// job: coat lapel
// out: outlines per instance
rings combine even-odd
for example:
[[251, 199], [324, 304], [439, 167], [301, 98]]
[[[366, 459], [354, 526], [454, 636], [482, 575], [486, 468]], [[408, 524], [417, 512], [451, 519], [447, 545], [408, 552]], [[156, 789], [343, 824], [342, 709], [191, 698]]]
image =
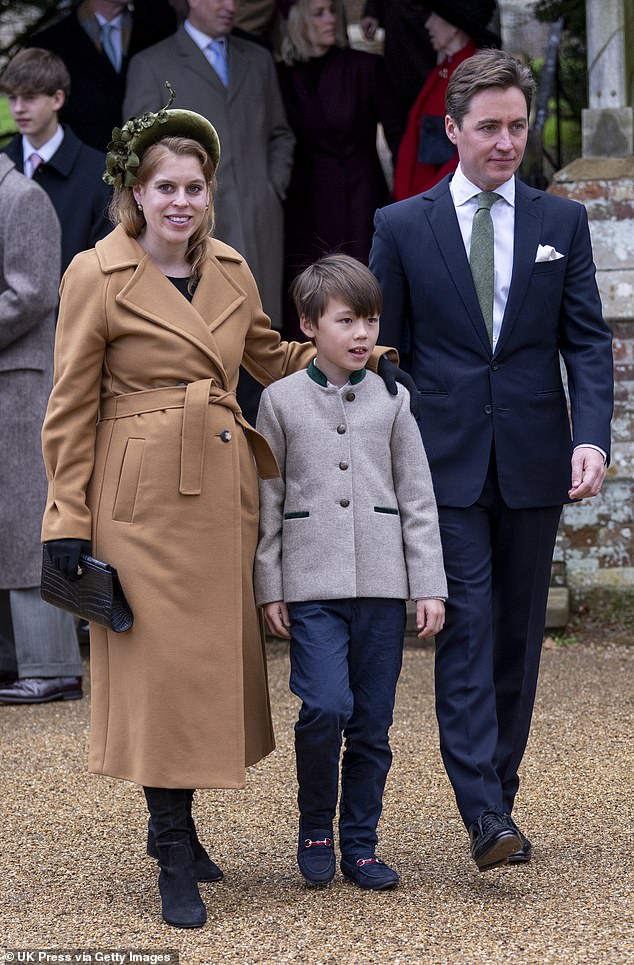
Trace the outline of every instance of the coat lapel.
[[229, 77], [228, 96], [229, 102], [232, 102], [236, 97], [250, 69], [251, 62], [249, 57], [236, 41], [235, 38], [229, 38], [228, 45], [228, 63]]
[[528, 284], [532, 275], [537, 247], [541, 236], [542, 208], [539, 202], [541, 197], [539, 192], [528, 187], [516, 179], [514, 238], [513, 268], [510, 288], [500, 333], [495, 353], [500, 352], [507, 340], [515, 322], [525, 297]]
[[478, 338], [489, 355], [491, 349], [484, 321], [475, 289], [471, 272], [458, 222], [452, 197], [449, 189], [450, 177], [421, 195], [425, 199], [434, 203], [425, 205], [426, 214], [451, 278], [458, 291]]
[[[206, 85], [210, 85], [220, 92], [225, 93], [224, 86], [201, 50], [181, 27], [176, 35], [176, 48], [185, 72], [190, 71], [201, 81]], [[178, 91], [176, 91], [175, 106], [181, 108], [188, 107], [186, 103], [179, 102]]]

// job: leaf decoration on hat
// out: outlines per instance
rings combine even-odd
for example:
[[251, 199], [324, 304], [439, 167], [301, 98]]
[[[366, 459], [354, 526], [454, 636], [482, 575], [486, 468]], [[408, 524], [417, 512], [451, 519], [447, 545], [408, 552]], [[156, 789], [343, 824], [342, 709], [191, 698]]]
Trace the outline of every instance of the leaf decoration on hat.
[[169, 82], [165, 80], [165, 85], [169, 92], [168, 102], [157, 112], [147, 112], [136, 118], [131, 118], [120, 128], [114, 128], [112, 132], [112, 138], [107, 147], [106, 164], [106, 170], [102, 176], [103, 181], [116, 188], [129, 187], [137, 183], [137, 172], [140, 162], [140, 158], [135, 149], [135, 141], [141, 133], [151, 128], [156, 124], [165, 123], [168, 119], [168, 111], [175, 97], [175, 93]]

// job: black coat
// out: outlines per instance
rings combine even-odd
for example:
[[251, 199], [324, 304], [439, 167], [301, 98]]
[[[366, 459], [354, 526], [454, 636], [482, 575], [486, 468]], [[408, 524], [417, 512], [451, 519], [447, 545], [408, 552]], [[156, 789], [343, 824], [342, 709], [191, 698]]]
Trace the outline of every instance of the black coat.
[[165, 0], [152, 0], [151, 6], [138, 1], [134, 9], [129, 48], [123, 61], [121, 71], [117, 74], [107, 56], [97, 48], [79, 22], [76, 10], [48, 28], [32, 36], [28, 44], [50, 50], [63, 60], [71, 76], [71, 93], [60, 114], [60, 119], [70, 125], [81, 140], [104, 153], [111, 138], [112, 129], [122, 123], [122, 109], [128, 62], [134, 54], [158, 42], [175, 31], [177, 24], [175, 12]]
[[[104, 155], [81, 142], [69, 127], [64, 127], [64, 140], [51, 159], [38, 167], [33, 178], [48, 194], [53, 204], [62, 228], [62, 274], [77, 252], [93, 247], [97, 241], [108, 233], [112, 226], [106, 216], [111, 192], [101, 178], [105, 165]], [[23, 174], [22, 135], [18, 135], [2, 149], [15, 164], [17, 170]]]
[[424, 25], [429, 12], [416, 0], [367, 0], [364, 10], [364, 16], [371, 16], [376, 18], [384, 28], [385, 32], [384, 54], [387, 73], [396, 92], [402, 100], [406, 110], [411, 106], [419, 93], [429, 72], [436, 66], [437, 58]]

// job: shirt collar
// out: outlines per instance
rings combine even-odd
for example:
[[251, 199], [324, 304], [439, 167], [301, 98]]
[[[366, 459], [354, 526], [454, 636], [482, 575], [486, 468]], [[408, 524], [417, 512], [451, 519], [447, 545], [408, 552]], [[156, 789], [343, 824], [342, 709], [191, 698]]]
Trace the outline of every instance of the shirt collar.
[[48, 162], [56, 152], [62, 143], [64, 136], [64, 132], [62, 126], [58, 124], [56, 131], [52, 137], [44, 144], [37, 148], [32, 145], [26, 136], [22, 135], [22, 141], [23, 157], [25, 164], [34, 152], [38, 154], [43, 162]]
[[[307, 371], [308, 376], [315, 382], [323, 387], [328, 387], [329, 383], [326, 376], [317, 366], [312, 359], [308, 366]], [[366, 369], [363, 369], [350, 372], [349, 378], [347, 384], [355, 385], [362, 381], [365, 377], [366, 373]]]
[[214, 38], [204, 33], [193, 26], [187, 18], [184, 22], [184, 29], [197, 46], [202, 50], [206, 49], [211, 41], [221, 40], [226, 44], [228, 38], [224, 35]]
[[107, 20], [103, 15], [95, 12], [95, 16], [100, 26], [109, 25], [115, 29], [121, 30], [123, 26], [123, 22], [124, 12], [122, 11], [121, 13], [111, 20]]
[[[466, 203], [480, 193], [482, 189], [475, 185], [466, 177], [459, 163], [451, 181], [450, 188], [455, 206], [458, 207]], [[512, 206], [514, 206], [515, 198], [515, 178], [513, 176], [494, 190], [499, 195]]]

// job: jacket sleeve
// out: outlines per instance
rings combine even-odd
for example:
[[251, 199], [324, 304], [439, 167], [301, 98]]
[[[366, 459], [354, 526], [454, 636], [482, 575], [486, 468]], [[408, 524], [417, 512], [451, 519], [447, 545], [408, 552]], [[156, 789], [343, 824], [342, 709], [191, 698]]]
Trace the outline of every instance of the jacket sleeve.
[[106, 323], [104, 307], [104, 278], [99, 269], [95, 252], [91, 250], [76, 257], [62, 279], [60, 308], [55, 345], [54, 387], [50, 398], [42, 432], [43, 454], [49, 484], [41, 539], [72, 538], [92, 540], [92, 521], [86, 495], [94, 464], [96, 428], [100, 396], [102, 368], [107, 341]]
[[265, 391], [262, 395], [257, 420], [257, 429], [267, 440], [274, 454], [282, 475], [274, 479], [260, 480], [260, 538], [255, 557], [254, 584], [256, 602], [259, 606], [284, 599], [282, 563], [282, 539], [283, 517], [286, 487], [285, 482], [286, 443], [285, 434], [273, 406], [269, 393]]
[[369, 267], [378, 280], [383, 294], [383, 307], [380, 319], [380, 335], [382, 343], [393, 346], [400, 352], [407, 348], [406, 342], [407, 326], [409, 318], [409, 284], [405, 274], [397, 246], [388, 217], [384, 209], [378, 209], [375, 216], [375, 230], [369, 260]]
[[391, 441], [392, 472], [401, 520], [403, 544], [411, 598], [416, 599], [431, 597], [447, 599], [447, 587], [439, 529], [437, 509], [430, 469], [418, 427], [409, 409], [408, 393], [399, 388], [400, 407], [393, 426]]
[[24, 177], [20, 183], [23, 190], [17, 192], [5, 184], [0, 229], [2, 242], [4, 287], [0, 295], [0, 351], [7, 348], [52, 314], [57, 303], [57, 291], [59, 282], [61, 233], [59, 223], [52, 204], [44, 191]]
[[268, 57], [264, 60], [265, 66], [264, 87], [266, 91], [266, 103], [268, 107], [270, 123], [269, 127], [267, 151], [267, 163], [268, 177], [280, 201], [284, 200], [291, 176], [295, 142], [295, 138], [289, 126], [285, 112], [274, 63], [272, 57]]

